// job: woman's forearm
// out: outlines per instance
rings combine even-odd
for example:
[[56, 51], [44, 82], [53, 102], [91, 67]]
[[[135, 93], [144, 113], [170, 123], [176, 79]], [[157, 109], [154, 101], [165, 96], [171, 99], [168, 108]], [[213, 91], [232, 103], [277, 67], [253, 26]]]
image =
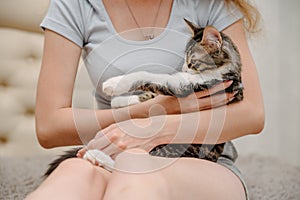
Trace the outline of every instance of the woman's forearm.
[[255, 134], [262, 131], [264, 124], [264, 110], [262, 105], [256, 105], [246, 100], [241, 102], [213, 109], [179, 115], [156, 116], [159, 118], [165, 117], [165, 124], [155, 142], [156, 144], [177, 143], [203, 143], [212, 144], [225, 142], [249, 134]]
[[[213, 109], [184, 114], [162, 115], [141, 119], [135, 119], [123, 121], [119, 123], [116, 123], [102, 130], [102, 132], [97, 134], [95, 138], [87, 145], [87, 149], [99, 149], [104, 151], [111, 155], [116, 155], [125, 149], [137, 148], [141, 148], [148, 151], [161, 144], [178, 143], [193, 144], [191, 143], [208, 144], [222, 143], [245, 135], [258, 133], [262, 130], [264, 123], [264, 117], [263, 106], [256, 101], [255, 105], [252, 101], [245, 101], [220, 107]], [[108, 145], [109, 141], [115, 145]]]
[[36, 128], [38, 139], [41, 145], [46, 148], [50, 148], [54, 147], [72, 145], [78, 145], [85, 144], [94, 137], [97, 132], [102, 129], [107, 127], [112, 124], [119, 122], [128, 120], [132, 118], [143, 118], [148, 117], [148, 108], [149, 104], [138, 104], [140, 105], [135, 105], [124, 108], [115, 109], [97, 110], [88, 109], [72, 108], [60, 108], [55, 111], [47, 111], [37, 112], [36, 117]]

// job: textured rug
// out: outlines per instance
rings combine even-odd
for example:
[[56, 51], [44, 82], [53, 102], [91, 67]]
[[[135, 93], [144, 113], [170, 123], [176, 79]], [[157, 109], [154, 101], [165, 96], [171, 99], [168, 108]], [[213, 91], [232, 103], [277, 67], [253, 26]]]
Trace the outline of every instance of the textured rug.
[[[241, 157], [237, 160], [237, 164], [245, 177], [250, 193], [251, 200], [300, 200], [300, 166], [292, 166], [282, 162], [275, 158], [265, 157], [254, 155], [247, 156]], [[27, 194], [35, 189], [40, 184], [42, 175], [47, 167], [47, 163], [53, 159], [53, 156], [45, 156], [41, 157], [15, 158], [0, 158], [0, 200], [19, 200], [24, 199]]]

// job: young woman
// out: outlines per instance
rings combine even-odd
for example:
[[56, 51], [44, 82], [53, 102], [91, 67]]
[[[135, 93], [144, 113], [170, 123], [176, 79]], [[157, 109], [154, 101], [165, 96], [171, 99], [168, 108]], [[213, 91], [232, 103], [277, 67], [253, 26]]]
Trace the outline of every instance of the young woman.
[[[264, 122], [264, 113], [262, 97], [255, 65], [249, 51], [245, 34], [245, 22], [248, 30], [254, 30], [257, 11], [244, 0], [51, 0], [48, 13], [41, 25], [45, 30], [44, 54], [38, 86], [36, 108], [36, 122], [37, 134], [40, 144], [46, 148], [71, 145], [87, 144], [87, 149], [100, 149], [115, 159], [116, 170], [110, 172], [81, 158], [75, 158], [64, 161], [41, 185], [38, 189], [29, 195], [26, 199], [174, 199], [249, 199], [246, 186], [240, 173], [234, 164], [236, 153], [231, 140], [245, 135], [258, 133], [262, 130]], [[230, 36], [237, 46], [240, 52], [243, 66], [242, 77], [244, 88], [244, 101], [227, 105], [234, 94], [208, 96], [230, 86], [230, 81], [216, 86], [209, 91], [199, 92], [182, 99], [166, 96], [160, 96], [142, 103], [119, 109], [110, 109], [110, 99], [102, 93], [101, 83], [108, 78], [134, 71], [144, 70], [156, 73], [170, 73], [182, 66], [185, 43], [191, 35], [182, 18], [186, 18], [202, 27], [212, 25]], [[181, 158], [175, 159], [149, 156], [148, 152], [157, 145], [171, 143], [226, 143], [224, 154], [217, 163], [195, 158]], [[82, 55], [95, 88], [95, 96], [99, 107], [95, 110], [81, 109], [72, 107], [72, 97], [79, 59]], [[77, 157], [82, 157], [86, 150], [81, 150]], [[161, 64], [157, 68], [146, 63]]]

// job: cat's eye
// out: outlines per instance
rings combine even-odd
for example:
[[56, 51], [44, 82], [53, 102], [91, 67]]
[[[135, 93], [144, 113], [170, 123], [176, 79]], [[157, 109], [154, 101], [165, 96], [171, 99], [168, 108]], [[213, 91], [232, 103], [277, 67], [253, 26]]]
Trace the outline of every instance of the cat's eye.
[[214, 62], [210, 62], [201, 60], [197, 61], [199, 62], [199, 64], [214, 65], [216, 64]]

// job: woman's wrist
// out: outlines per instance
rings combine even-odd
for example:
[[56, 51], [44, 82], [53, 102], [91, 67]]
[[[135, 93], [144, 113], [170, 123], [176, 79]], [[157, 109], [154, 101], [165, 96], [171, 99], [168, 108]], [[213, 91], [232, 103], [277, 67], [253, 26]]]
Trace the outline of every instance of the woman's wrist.
[[127, 107], [121, 108], [122, 110], [128, 114], [128, 119], [146, 118], [147, 118], [151, 115], [149, 115], [149, 110], [151, 106], [152, 105], [148, 102], [146, 102], [137, 104]]
[[175, 116], [177, 115], [159, 115], [161, 116], [157, 116], [151, 117], [151, 119], [153, 126], [155, 126], [157, 133], [152, 142], [157, 146], [157, 145], [173, 143], [179, 143], [179, 141], [177, 137], [178, 128], [178, 124], [181, 122], [178, 123], [178, 117]]
[[164, 115], [181, 114], [179, 101], [176, 97], [172, 96], [159, 95], [153, 99], [146, 101], [149, 102], [148, 106], [148, 115], [149, 117], [154, 116]]
[[124, 111], [122, 112], [127, 112], [130, 116], [131, 119], [142, 118], [147, 118], [155, 116], [171, 114], [174, 114], [174, 111], [170, 111], [169, 107], [171, 107], [172, 106], [168, 106], [166, 101], [164, 99], [168, 97], [164, 96], [163, 98], [157, 97], [144, 102], [127, 107], [123, 108]]

